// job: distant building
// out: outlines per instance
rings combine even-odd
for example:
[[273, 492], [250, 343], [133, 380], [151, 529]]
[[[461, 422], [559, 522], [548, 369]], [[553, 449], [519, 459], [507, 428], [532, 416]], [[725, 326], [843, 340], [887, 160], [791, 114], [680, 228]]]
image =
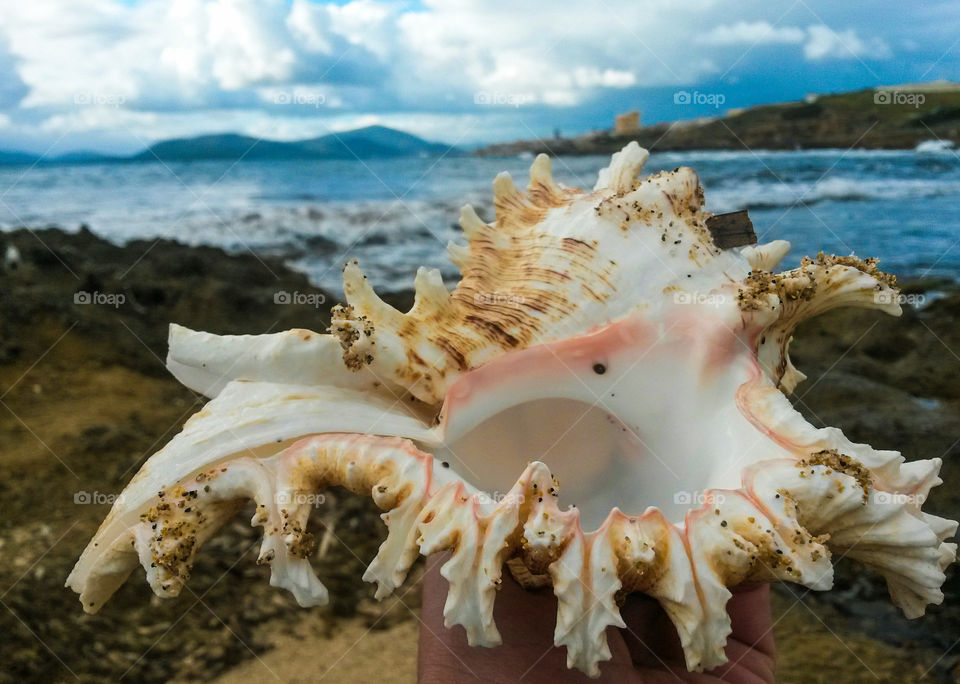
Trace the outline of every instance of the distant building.
[[640, 113], [637, 109], [618, 115], [615, 118], [614, 134], [619, 136], [632, 135], [638, 132], [640, 125]]

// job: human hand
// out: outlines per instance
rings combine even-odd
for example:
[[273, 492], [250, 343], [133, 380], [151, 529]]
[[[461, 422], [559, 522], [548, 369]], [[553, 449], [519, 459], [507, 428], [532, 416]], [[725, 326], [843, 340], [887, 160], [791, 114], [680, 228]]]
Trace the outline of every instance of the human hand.
[[424, 578], [422, 621], [419, 644], [419, 684], [444, 684], [477, 680], [496, 683], [555, 684], [559, 682], [615, 682], [619, 684], [658, 684], [662, 682], [727, 682], [757, 684], [774, 681], [774, 657], [769, 584], [744, 585], [733, 589], [733, 596], [727, 604], [733, 630], [727, 641], [726, 652], [729, 662], [707, 673], [688, 673], [684, 664], [679, 639], [668, 617], [655, 600], [639, 594], [630, 595], [621, 610], [627, 629], [608, 628], [607, 634], [612, 660], [600, 664], [600, 678], [593, 681], [578, 671], [566, 668], [566, 650], [552, 645], [557, 606], [556, 598], [549, 589], [529, 591], [520, 587], [505, 568], [495, 606], [495, 620], [504, 642], [496, 648], [469, 647], [462, 627], [444, 629], [442, 612], [448, 585], [438, 571], [448, 555], [434, 555], [427, 560], [428, 569]]

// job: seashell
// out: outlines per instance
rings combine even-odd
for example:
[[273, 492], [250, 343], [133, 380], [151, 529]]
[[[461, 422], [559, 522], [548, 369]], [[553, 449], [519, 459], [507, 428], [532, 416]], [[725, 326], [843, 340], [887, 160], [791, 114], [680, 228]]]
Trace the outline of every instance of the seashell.
[[330, 335], [301, 330], [258, 336], [219, 336], [171, 325], [168, 367], [180, 381], [212, 399], [130, 482], [67, 579], [88, 612], [96, 612], [139, 563], [158, 596], [177, 596], [204, 541], [250, 498], [258, 505], [252, 523], [264, 529], [259, 561], [271, 565], [271, 585], [286, 588], [303, 607], [326, 603], [328, 593], [311, 569], [310, 496], [334, 484], [374, 498], [390, 534], [363, 576], [383, 599], [401, 584], [417, 555], [452, 549], [442, 571], [450, 586], [444, 610], [446, 625], [463, 625], [471, 645], [494, 646], [501, 642], [492, 611], [505, 565], [528, 585], [551, 585], [559, 603], [554, 641], [567, 649], [568, 665], [595, 677], [610, 654], [604, 630], [623, 625], [616, 601], [626, 592], [642, 592], [658, 600], [678, 630], [689, 670], [705, 670], [724, 663], [729, 587], [745, 581], [786, 580], [820, 591], [832, 587], [832, 556], [853, 557], [885, 577], [893, 601], [912, 619], [943, 599], [944, 569], [955, 560], [957, 523], [922, 512], [920, 505], [939, 480], [940, 458], [906, 463], [899, 453], [850, 442], [838, 428], [813, 428], [785, 396], [804, 378], [787, 355], [792, 332], [800, 321], [835, 307], [858, 306], [900, 314], [894, 279], [878, 270], [875, 260], [819, 255], [786, 272], [772, 272], [790, 246], [785, 242], [722, 250], [712, 240], [697, 174], [688, 167], [639, 178], [648, 153], [633, 142], [613, 156], [592, 190], [564, 187], [552, 179], [548, 157], [537, 157], [525, 192], [503, 173], [494, 182], [496, 221], [487, 225], [468, 205], [460, 216], [466, 243], [448, 247], [463, 279], [449, 292], [436, 270], [418, 270], [414, 306], [404, 314], [379, 299], [354, 260], [343, 268], [346, 305], [334, 308]]

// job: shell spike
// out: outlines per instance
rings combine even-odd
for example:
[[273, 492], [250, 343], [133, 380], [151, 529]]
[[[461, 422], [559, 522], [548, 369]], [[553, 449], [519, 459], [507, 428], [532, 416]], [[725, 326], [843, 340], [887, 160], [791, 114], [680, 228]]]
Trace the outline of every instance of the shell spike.
[[783, 391], [790, 393], [803, 377], [790, 362], [787, 350], [793, 331], [800, 322], [835, 308], [852, 306], [880, 310], [895, 316], [900, 315], [899, 292], [896, 287], [894, 277], [879, 271], [875, 260], [862, 260], [855, 257], [828, 256], [821, 253], [815, 259], [805, 258], [799, 268], [775, 275], [767, 271], [753, 271], [744, 281], [738, 296], [744, 304], [745, 320], [762, 331], [757, 349], [759, 363]]
[[530, 182], [529, 186], [532, 190], [536, 185], [541, 184], [553, 188], [555, 185], [552, 175], [551, 161], [548, 155], [541, 153], [536, 158], [532, 164], [530, 171]]
[[400, 312], [385, 302], [377, 295], [369, 281], [361, 269], [358, 262], [354, 259], [346, 263], [343, 272], [343, 284], [345, 297], [349, 305], [355, 308], [358, 312], [371, 317], [388, 317], [403, 316]]
[[453, 264], [457, 266], [461, 273], [465, 272], [469, 259], [469, 246], [453, 241], [449, 241], [446, 246], [446, 250], [449, 258]]
[[770, 271], [778, 265], [787, 254], [791, 247], [791, 242], [784, 240], [774, 240], [767, 243], [745, 247], [742, 252], [753, 270], [758, 271]]
[[419, 313], [437, 312], [449, 301], [449, 293], [444, 284], [439, 270], [420, 267], [417, 272], [414, 282], [415, 288], [415, 300], [413, 309]]
[[522, 203], [523, 196], [514, 183], [512, 178], [508, 172], [501, 172], [494, 180], [493, 184], [495, 212], [498, 219], [502, 219], [508, 215]]
[[632, 190], [649, 156], [649, 152], [643, 148], [635, 141], [631, 141], [626, 147], [612, 156], [610, 165], [599, 172], [598, 179], [593, 190], [606, 189], [618, 193], [624, 193]]
[[489, 226], [481, 219], [471, 204], [466, 204], [461, 209], [460, 218], [459, 223], [463, 231], [466, 238], [471, 241], [480, 238], [489, 230]]

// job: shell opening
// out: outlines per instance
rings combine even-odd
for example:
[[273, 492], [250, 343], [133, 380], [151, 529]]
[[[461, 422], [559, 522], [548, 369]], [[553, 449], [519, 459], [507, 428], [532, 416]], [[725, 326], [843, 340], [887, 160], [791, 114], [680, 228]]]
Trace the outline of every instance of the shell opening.
[[446, 435], [443, 456], [466, 482], [489, 495], [507, 490], [528, 462], [542, 461], [559, 480], [563, 504], [577, 505], [584, 531], [599, 528], [614, 507], [629, 515], [639, 515], [649, 507], [658, 508], [668, 520], [682, 526], [687, 512], [704, 504], [709, 489], [738, 489], [743, 468], [757, 461], [785, 455], [784, 449], [758, 433], [731, 398], [758, 370], [745, 356], [746, 346], [730, 328], [705, 315], [695, 321], [684, 318], [657, 327], [635, 316], [571, 340], [509, 353], [463, 376], [452, 388], [444, 407]]
[[489, 501], [494, 504], [513, 486], [517, 475], [530, 461], [542, 461], [559, 482], [560, 507], [575, 506], [580, 510], [584, 530], [597, 530], [611, 512], [611, 502], [627, 513], [639, 513], [651, 506], [659, 508], [668, 519], [681, 524], [691, 505], [691, 497], [712, 485], [710, 472], [704, 467], [685, 473], [683, 487], [692, 493], [678, 491], [680, 485], [667, 458], [677, 459], [676, 445], [660, 456], [656, 449], [666, 449], [665, 435], [659, 435], [655, 425], [631, 426], [599, 406], [576, 399], [546, 398], [528, 402], [497, 413], [445, 447], [443, 458], [461, 477], [486, 494]]

